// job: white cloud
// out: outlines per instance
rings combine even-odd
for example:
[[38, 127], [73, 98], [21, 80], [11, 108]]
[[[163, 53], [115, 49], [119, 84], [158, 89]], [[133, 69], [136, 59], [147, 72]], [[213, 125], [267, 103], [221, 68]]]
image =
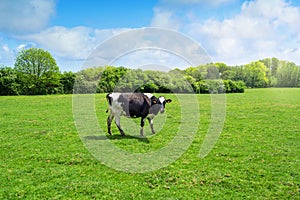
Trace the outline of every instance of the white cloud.
[[101, 66], [112, 63], [129, 67], [135, 67], [143, 65], [154, 64], [177, 67], [186, 67], [191, 64], [187, 64], [185, 63], [197, 64], [211, 62], [205, 51], [194, 41], [178, 32], [159, 28], [144, 28], [140, 29], [135, 29], [125, 32], [114, 37], [110, 40], [108, 40], [98, 47], [89, 58], [85, 64], [87, 67], [92, 66]]
[[[16, 37], [21, 40], [33, 42], [36, 46], [41, 47], [47, 50], [56, 57], [59, 62], [64, 65], [63, 60], [73, 64], [77, 60], [80, 65], [84, 64], [85, 67], [104, 65], [108, 64], [119, 56], [123, 56], [122, 59], [118, 60], [117, 65], [121, 65], [129, 67], [134, 67], [149, 64], [164, 64], [170, 67], [170, 63], [178, 67], [184, 67], [182, 63], [187, 63], [180, 56], [182, 55], [192, 62], [197, 61], [201, 59], [206, 60], [211, 59], [206, 57], [206, 53], [188, 38], [174, 31], [169, 31], [165, 29], [153, 28], [147, 29], [111, 29], [103, 30], [84, 27], [77, 27], [69, 28], [57, 26], [46, 29], [39, 33], [20, 36]], [[26, 43], [22, 43], [16, 48], [19, 50], [25, 47]], [[122, 54], [133, 50], [133, 52], [124, 57]], [[163, 50], [154, 50], [156, 48]], [[177, 56], [171, 52], [177, 53]], [[165, 50], [170, 51], [168, 54]], [[200, 59], [199, 55], [203, 55]], [[178, 60], [182, 60], [180, 64]], [[101, 47], [97, 49], [100, 44]], [[154, 49], [149, 49], [149, 47]]]
[[17, 38], [28, 41], [32, 41], [43, 47], [50, 51], [55, 52], [55, 54], [61, 57], [69, 58], [74, 59], [85, 59], [91, 52], [99, 43], [115, 34], [121, 29], [111, 30], [99, 30], [81, 26], [70, 28], [59, 26], [55, 26], [42, 31], [38, 33], [20, 36]]
[[16, 49], [17, 53], [18, 52], [25, 48], [26, 46], [26, 44], [22, 44], [18, 45], [18, 47]]
[[10, 62], [14, 59], [14, 54], [12, 50], [11, 50], [7, 44], [1, 44], [0, 53], [0, 61], [1, 59], [0, 65], [11, 66], [14, 64]]
[[54, 26], [56, 27], [51, 27], [37, 33], [22, 35], [15, 36], [16, 39], [23, 42], [15, 49], [18, 51], [23, 48], [28, 48], [28, 45], [40, 47], [48, 51], [54, 56], [57, 61], [58, 65], [64, 70], [69, 70], [78, 71], [84, 62], [97, 46], [101, 44], [104, 41], [122, 32], [131, 29], [95, 29], [87, 27], [81, 26], [71, 28], [67, 28], [62, 26]]
[[5, 45], [2, 45], [2, 49], [5, 53], [9, 53], [10, 51], [10, 50], [7, 44], [3, 44]]
[[81, 59], [85, 57], [91, 49], [91, 45], [94, 39], [91, 35], [92, 31], [90, 28], [84, 27], [64, 28], [66, 27], [52, 27], [38, 33], [19, 37], [25, 40], [33, 41], [38, 44], [49, 50], [54, 52], [58, 55], [64, 57], [70, 58]]
[[215, 61], [222, 61], [229, 64], [243, 64], [248, 62], [266, 57], [276, 57], [293, 61], [299, 64], [300, 62], [299, 48], [300, 40], [300, 26], [298, 25], [300, 20], [300, 11], [299, 7], [295, 7], [283, 0], [266, 1], [264, 0], [255, 0], [257, 1], [246, 2], [242, 5], [240, 13], [231, 18], [222, 20], [210, 19], [203, 21], [190, 21], [188, 24], [182, 25], [181, 29], [188, 32], [188, 34], [203, 44]]
[[4, 32], [8, 32], [17, 34], [36, 31], [46, 27], [50, 18], [55, 12], [55, 0], [30, 0], [26, 1], [22, 0], [1, 0], [0, 7], [0, 29]]
[[176, 20], [176, 17], [172, 11], [165, 10], [158, 8], [154, 8], [154, 16], [151, 22], [151, 26], [154, 27], [161, 27], [170, 29], [177, 30], [180, 28], [180, 24], [181, 24], [178, 18]]
[[158, 27], [171, 29], [176, 30], [180, 30], [181, 26], [185, 24], [188, 21], [194, 20], [196, 13], [200, 11], [204, 8], [214, 8], [237, 1], [238, 0], [160, 0], [157, 5], [153, 9], [154, 14], [150, 24], [150, 26], [154, 27]]

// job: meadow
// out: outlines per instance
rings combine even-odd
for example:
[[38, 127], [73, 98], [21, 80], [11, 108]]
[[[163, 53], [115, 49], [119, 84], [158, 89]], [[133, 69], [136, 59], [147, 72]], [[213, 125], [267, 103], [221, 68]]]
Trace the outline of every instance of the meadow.
[[[213, 149], [205, 158], [199, 158], [199, 151], [209, 126], [211, 113], [211, 95], [197, 95], [200, 114], [198, 130], [191, 144], [181, 157], [169, 165], [155, 171], [143, 173], [120, 171], [107, 166], [93, 156], [86, 147], [86, 142], [91, 142], [96, 145], [101, 143], [104, 136], [99, 134], [82, 136], [78, 134], [73, 117], [72, 102], [72, 95], [34, 96], [6, 96], [0, 97], [0, 199], [181, 199], [300, 199], [300, 88], [270, 88], [266, 89], [247, 89], [243, 94], [226, 94], [226, 118], [222, 132]], [[122, 118], [122, 125], [128, 136], [121, 137], [116, 126], [112, 125], [113, 136], [108, 136], [109, 141], [114, 145], [129, 152], [138, 153], [146, 153], [160, 149], [169, 143], [174, 137], [180, 123], [180, 110], [178, 100], [175, 94], [164, 94], [168, 98], [172, 98], [173, 102], [166, 106], [166, 114], [154, 119], [154, 125], [157, 130], [157, 135], [151, 135], [148, 121], [145, 125], [146, 138], [138, 137], [138, 120], [132, 121]], [[95, 98], [96, 106], [96, 116], [100, 127], [106, 127], [107, 105], [104, 94], [96, 94]], [[129, 127], [131, 122], [136, 122], [137, 126]]]

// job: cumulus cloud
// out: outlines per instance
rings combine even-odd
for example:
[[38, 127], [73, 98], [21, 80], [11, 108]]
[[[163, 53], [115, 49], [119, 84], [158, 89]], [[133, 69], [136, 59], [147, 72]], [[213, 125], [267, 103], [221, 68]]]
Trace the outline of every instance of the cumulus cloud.
[[89, 66], [113, 64], [121, 65], [131, 67], [137, 67], [143, 65], [157, 64], [161, 66], [163, 65], [169, 67], [185, 67], [192, 65], [206, 63], [211, 61], [204, 50], [194, 41], [178, 32], [159, 28], [143, 28], [141, 29], [134, 29], [130, 31], [124, 32], [106, 41], [99, 46], [97, 48], [85, 63], [87, 67]]
[[26, 1], [22, 0], [2, 0], [0, 4], [0, 28], [1, 32], [7, 32], [17, 34], [32, 32], [40, 30], [46, 27], [50, 18], [55, 12], [55, 0], [30, 0]]
[[[153, 22], [157, 21], [160, 27], [176, 27], [176, 29], [185, 33], [201, 43], [215, 61], [221, 61], [230, 64], [243, 64], [248, 62], [266, 57], [277, 57], [281, 59], [285, 59], [300, 63], [299, 47], [300, 43], [300, 26], [298, 25], [300, 20], [300, 8], [292, 5], [289, 1], [281, 0], [267, 1], [263, 0], [245, 1], [240, 8], [240, 12], [228, 18], [220, 19], [214, 18], [204, 19], [197, 15], [196, 8], [191, 6], [201, 2], [209, 3], [205, 0], [176, 0], [176, 4], [190, 5], [189, 9], [185, 8], [188, 16], [190, 12], [194, 12], [193, 17], [185, 17], [180, 19], [175, 18], [180, 14], [176, 9], [171, 10], [164, 6], [160, 6], [155, 9], [160, 12], [154, 12]], [[215, 5], [219, 5], [233, 1], [214, 1]], [[162, 3], [168, 3], [168, 0], [163, 0]], [[163, 13], [169, 13], [165, 17]]]
[[87, 58], [88, 56], [96, 47], [98, 45], [106, 39], [127, 29], [109, 29], [105, 30], [95, 29], [87, 27], [79, 26], [71, 28], [67, 28], [62, 26], [55, 26], [44, 30], [38, 33], [17, 36], [18, 39], [26, 41], [31, 41], [44, 48], [54, 53], [58, 56], [63, 57], [67, 59], [74, 59], [83, 60]]
[[214, 58], [225, 61], [232, 64], [244, 63], [249, 61], [266, 57], [270, 57], [274, 56], [291, 60], [299, 63], [300, 59], [295, 57], [291, 54], [287, 55], [287, 49], [291, 49], [298, 48], [300, 40], [299, 41], [300, 31], [297, 20], [298, 22], [300, 19], [300, 9], [291, 5], [283, 0], [276, 0], [271, 2], [262, 0], [255, 1], [244, 3], [239, 14], [230, 19], [226, 19], [221, 21], [211, 19], [202, 23], [190, 24], [189, 26], [191, 34], [207, 45]]
[[1, 66], [1, 65], [10, 66], [12, 66], [13, 63], [10, 62], [13, 60], [14, 56], [13, 50], [9, 48], [10, 47], [6, 44], [1, 44], [0, 53], [0, 61], [1, 59], [0, 68]]
[[10, 50], [7, 44], [3, 44], [5, 45], [2, 45], [2, 49], [5, 53], [9, 53], [10, 51]]
[[45, 48], [54, 52], [58, 55], [64, 57], [71, 57], [77, 59], [83, 58], [91, 49], [91, 45], [94, 39], [91, 35], [92, 31], [90, 28], [84, 27], [64, 28], [66, 27], [56, 26], [57, 27], [52, 27], [35, 34], [26, 35], [19, 37], [20, 39], [32, 41], [44, 47]]
[[171, 11], [166, 10], [158, 8], [154, 8], [154, 16], [151, 22], [151, 26], [154, 27], [161, 27], [175, 30], [179, 30], [180, 26], [180, 22], [179, 18], [176, 18], [175, 14]]

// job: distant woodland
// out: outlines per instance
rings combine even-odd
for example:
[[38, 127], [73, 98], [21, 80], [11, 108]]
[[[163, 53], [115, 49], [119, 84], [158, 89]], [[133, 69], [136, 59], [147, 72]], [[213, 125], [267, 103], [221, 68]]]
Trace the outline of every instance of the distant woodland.
[[266, 58], [261, 60], [250, 62], [249, 64], [238, 66], [229, 66], [224, 63], [212, 63], [196, 66], [191, 66], [184, 69], [173, 69], [167, 72], [151, 70], [132, 69], [119, 66], [95, 66], [76, 72], [61, 72], [54, 59], [50, 53], [42, 49], [35, 48], [21, 50], [16, 57], [14, 67], [0, 65], [0, 95], [35, 95], [58, 94], [85, 93], [104, 93], [116, 91], [119, 92], [140, 92], [163, 93], [216, 93], [240, 93], [244, 92], [245, 88], [288, 87], [300, 87], [300, 68], [295, 63], [274, 58]]

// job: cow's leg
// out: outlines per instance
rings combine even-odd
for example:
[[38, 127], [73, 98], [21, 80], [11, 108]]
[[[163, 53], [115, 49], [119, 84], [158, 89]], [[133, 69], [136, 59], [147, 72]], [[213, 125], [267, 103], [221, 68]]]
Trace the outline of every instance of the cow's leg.
[[142, 117], [141, 120], [141, 122], [140, 126], [141, 124], [140, 135], [143, 136], [144, 136], [143, 128], [144, 126], [144, 119], [146, 119]]
[[111, 123], [114, 117], [112, 114], [110, 114], [107, 119], [107, 126], [109, 135], [111, 135]]
[[155, 131], [153, 125], [153, 118], [149, 117], [146, 119], [148, 119], [152, 133], [153, 134], [155, 134]]
[[116, 124], [119, 130], [121, 135], [124, 136], [125, 136], [125, 134], [123, 130], [121, 129], [120, 120], [120, 116], [116, 116], [115, 119]]

